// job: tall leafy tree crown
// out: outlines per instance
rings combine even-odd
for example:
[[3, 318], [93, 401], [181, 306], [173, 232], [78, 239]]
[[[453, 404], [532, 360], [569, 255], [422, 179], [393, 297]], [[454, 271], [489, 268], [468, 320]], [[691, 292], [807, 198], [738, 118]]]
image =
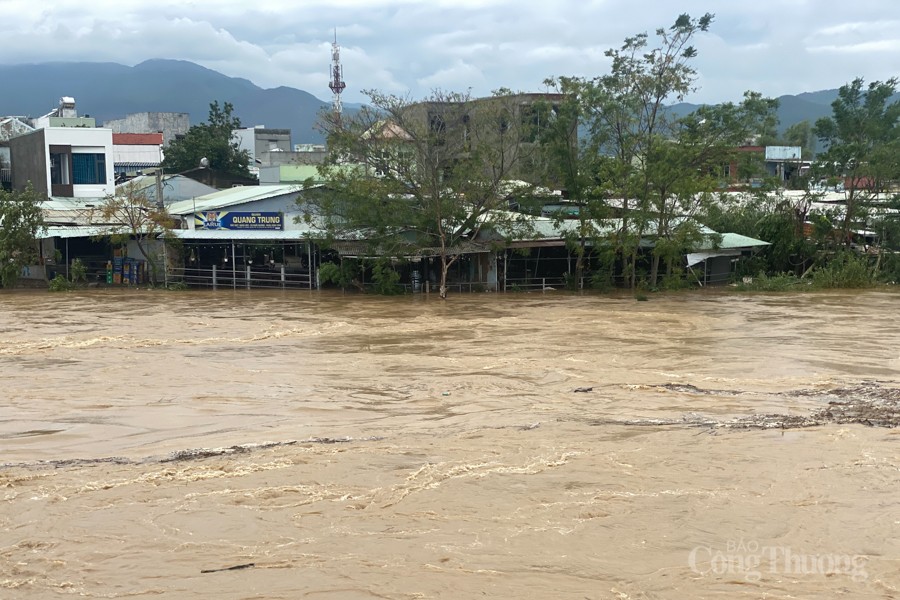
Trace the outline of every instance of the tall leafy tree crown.
[[171, 142], [166, 149], [163, 166], [168, 172], [175, 173], [186, 171], [200, 166], [201, 159], [206, 158], [209, 162], [209, 167], [235, 176], [250, 177], [249, 164], [250, 158], [247, 150], [241, 150], [238, 143], [234, 138], [233, 132], [241, 127], [241, 120], [233, 115], [234, 108], [231, 103], [225, 101], [221, 108], [217, 100], [210, 104], [210, 109], [207, 122], [191, 127], [184, 136]]

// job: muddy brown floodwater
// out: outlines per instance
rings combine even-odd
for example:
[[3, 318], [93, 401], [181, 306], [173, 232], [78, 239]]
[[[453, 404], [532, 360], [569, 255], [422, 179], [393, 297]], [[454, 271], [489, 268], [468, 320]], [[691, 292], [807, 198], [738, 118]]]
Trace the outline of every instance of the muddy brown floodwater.
[[[634, 299], [551, 294], [381, 298], [300, 293], [67, 293], [0, 294], [0, 598], [354, 599], [483, 598], [900, 598], [900, 431], [889, 422], [846, 422], [842, 406], [865, 400], [890, 413], [900, 396], [900, 294], [887, 292], [756, 295], [701, 293]], [[788, 428], [813, 414], [831, 416]]]

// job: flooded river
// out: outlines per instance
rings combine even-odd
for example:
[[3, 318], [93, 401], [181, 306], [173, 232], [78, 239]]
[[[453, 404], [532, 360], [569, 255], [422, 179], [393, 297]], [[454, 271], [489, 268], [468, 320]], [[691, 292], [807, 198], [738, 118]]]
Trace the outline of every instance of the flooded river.
[[99, 292], [66, 294], [0, 294], [0, 597], [347, 599], [512, 598], [641, 599], [664, 598], [900, 598], [900, 429], [833, 423], [799, 429], [718, 427], [763, 414], [806, 416], [846, 398], [896, 399], [900, 385], [900, 294], [883, 292], [762, 295], [699, 293], [635, 299], [551, 294], [380, 298], [309, 293]]

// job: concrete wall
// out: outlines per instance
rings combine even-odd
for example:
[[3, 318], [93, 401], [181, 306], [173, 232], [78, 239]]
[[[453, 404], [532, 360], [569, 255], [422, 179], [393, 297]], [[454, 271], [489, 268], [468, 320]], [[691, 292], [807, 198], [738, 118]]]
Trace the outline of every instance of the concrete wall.
[[152, 133], [163, 132], [163, 145], [167, 145], [178, 136], [186, 134], [190, 127], [189, 113], [161, 112], [144, 112], [130, 114], [123, 118], [105, 121], [104, 126], [116, 133]]
[[86, 117], [69, 117], [43, 116], [34, 120], [36, 128], [59, 127], [76, 127], [93, 128], [97, 126], [94, 118]]
[[[112, 133], [110, 129], [100, 128], [89, 129], [83, 128], [48, 128], [43, 130], [45, 134], [45, 164], [49, 164], [49, 145], [68, 145], [72, 147], [72, 154], [85, 153], [104, 153], [106, 157], [106, 180], [105, 184], [89, 185], [82, 184], [74, 186], [74, 198], [101, 198], [115, 193]], [[49, 185], [49, 172], [47, 176]]]
[[[276, 164], [284, 164], [292, 162], [292, 158], [283, 158], [279, 155], [287, 155], [293, 158], [295, 154], [292, 150], [290, 129], [269, 129], [261, 127], [237, 129], [233, 133], [233, 137], [238, 143], [239, 149], [247, 151], [250, 157], [250, 167], [253, 172], [257, 172], [256, 168], [260, 166], [270, 166]], [[257, 159], [262, 164], [256, 164]]]
[[11, 158], [11, 183], [14, 190], [24, 190], [30, 180], [35, 191], [43, 195], [49, 195], [50, 188], [49, 163], [49, 154], [45, 139], [46, 130], [42, 129], [13, 138], [9, 141]]
[[266, 153], [274, 153], [283, 152], [288, 153], [292, 151], [291, 138], [291, 133], [290, 129], [256, 129], [255, 142], [255, 150], [257, 158]]

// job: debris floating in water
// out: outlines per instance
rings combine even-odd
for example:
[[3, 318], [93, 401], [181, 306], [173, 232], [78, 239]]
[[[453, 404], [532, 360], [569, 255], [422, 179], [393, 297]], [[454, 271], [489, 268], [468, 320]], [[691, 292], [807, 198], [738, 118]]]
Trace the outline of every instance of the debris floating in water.
[[593, 387], [578, 387], [573, 390], [574, 393], [586, 393], [591, 392], [593, 391]]
[[256, 563], [248, 563], [244, 564], [236, 565], [228, 567], [213, 569], [208, 569], [200, 570], [201, 574], [220, 572], [229, 571], [240, 570], [254, 567]]

